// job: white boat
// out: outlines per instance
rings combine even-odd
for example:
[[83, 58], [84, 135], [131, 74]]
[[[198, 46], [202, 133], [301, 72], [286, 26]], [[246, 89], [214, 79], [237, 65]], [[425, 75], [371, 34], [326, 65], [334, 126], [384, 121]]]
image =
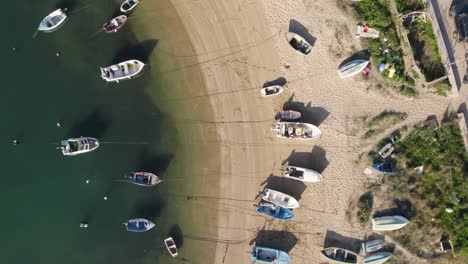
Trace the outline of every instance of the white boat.
[[379, 36], [379, 32], [376, 30], [365, 25], [359, 24], [357, 27], [356, 38], [378, 38]]
[[67, 17], [66, 13], [65, 15], [66, 9], [57, 9], [44, 18], [40, 23], [38, 30], [44, 32], [51, 32], [57, 29], [66, 21]]
[[113, 18], [104, 24], [103, 27], [104, 31], [107, 33], [117, 32], [117, 30], [121, 28], [126, 22], [127, 20], [127, 16], [123, 15], [121, 15], [114, 18]]
[[365, 255], [368, 253], [376, 251], [384, 247], [384, 241], [379, 239], [376, 240], [373, 240], [362, 243], [361, 246], [362, 250], [362, 254]]
[[278, 117], [282, 120], [293, 120], [297, 119], [301, 117], [301, 113], [297, 111], [291, 110], [283, 110], [278, 113]]
[[152, 221], [146, 219], [140, 218], [136, 218], [138, 219], [131, 219], [126, 222], [127, 223], [123, 223], [126, 227], [127, 231], [134, 232], [144, 232], [149, 230], [156, 226], [155, 225]]
[[135, 76], [141, 72], [145, 65], [145, 64], [138, 60], [129, 60], [120, 63], [103, 68], [101, 68], [101, 77], [108, 82], [118, 82], [122, 80], [129, 79]]
[[172, 257], [177, 257], [178, 255], [178, 253], [176, 245], [172, 237], [170, 237], [164, 240], [164, 242], [166, 247], [168, 251]]
[[352, 61], [347, 63], [338, 69], [338, 73], [340, 74], [341, 78], [345, 78], [350, 77], [362, 72], [367, 66], [370, 62], [367, 60], [354, 60]]
[[288, 166], [285, 171], [285, 176], [292, 179], [301, 181], [306, 182], [320, 182], [323, 178], [321, 174], [313, 170], [300, 167], [292, 166]]
[[275, 129], [277, 133], [277, 137], [284, 138], [296, 139], [305, 140], [309, 140], [321, 136], [321, 130], [317, 127], [311, 124], [298, 122], [277, 122]]
[[400, 229], [407, 225], [409, 221], [404, 217], [402, 216], [383, 216], [385, 217], [380, 217], [374, 218], [372, 219], [373, 229], [373, 230], [378, 231], [390, 231]]
[[288, 42], [293, 48], [303, 54], [307, 55], [311, 52], [312, 48], [311, 44], [306, 41], [303, 37], [295, 33], [289, 32], [288, 31], [285, 35]]
[[65, 140], [61, 141], [61, 145], [60, 148], [62, 151], [63, 155], [67, 156], [71, 156], [85, 153], [90, 152], [98, 148], [99, 146], [99, 142], [97, 139], [89, 137], [80, 137], [78, 138], [72, 138]]
[[385, 158], [389, 156], [394, 151], [394, 147], [392, 143], [390, 143], [386, 144], [379, 152], [379, 155], [383, 158]]
[[380, 264], [384, 263], [391, 258], [393, 254], [388, 252], [379, 252], [368, 256], [364, 258], [364, 264]]
[[291, 196], [271, 189], [265, 188], [261, 194], [261, 198], [265, 201], [290, 209], [298, 208], [299, 204], [297, 200]]
[[265, 97], [271, 96], [278, 95], [283, 92], [284, 88], [282, 86], [278, 85], [272, 85], [274, 86], [269, 86], [261, 89], [261, 94], [264, 98]]
[[131, 183], [141, 186], [153, 187], [162, 182], [159, 177], [152, 173], [148, 172], [132, 172], [132, 175], [128, 177]]
[[322, 249], [322, 254], [329, 259], [339, 263], [357, 263], [357, 254], [348, 250], [340, 248], [334, 247], [330, 247], [323, 250]]
[[131, 11], [139, 4], [140, 0], [127, 0], [123, 2], [120, 8], [120, 11], [124, 13], [127, 13]]

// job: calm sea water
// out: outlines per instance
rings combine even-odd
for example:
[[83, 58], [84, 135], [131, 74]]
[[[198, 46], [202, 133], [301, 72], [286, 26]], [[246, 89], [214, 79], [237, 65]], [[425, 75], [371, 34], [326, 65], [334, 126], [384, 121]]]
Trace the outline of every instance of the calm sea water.
[[[161, 240], [169, 235], [180, 236], [180, 227], [168, 216], [175, 215], [165, 193], [172, 192], [169, 182], [155, 188], [144, 188], [118, 181], [131, 171], [145, 170], [153, 172], [165, 179], [178, 178], [168, 172], [177, 160], [178, 137], [171, 117], [159, 109], [148, 94], [148, 88], [154, 97], [161, 88], [152, 79], [156, 75], [146, 74], [136, 79], [117, 84], [106, 85], [99, 77], [99, 67], [135, 57], [152, 65], [151, 55], [158, 48], [156, 39], [137, 40], [130, 27], [110, 36], [98, 31], [105, 20], [116, 14], [119, 5], [110, 0], [80, 1], [23, 0], [2, 2], [3, 13], [0, 19], [3, 25], [11, 25], [11, 29], [4, 31], [0, 44], [2, 80], [0, 102], [0, 118], [3, 124], [0, 128], [2, 176], [0, 191], [2, 237], [0, 241], [1, 263], [113, 263], [170, 263]], [[61, 139], [78, 136], [98, 137], [103, 143], [97, 151], [74, 157], [65, 157], [55, 148]], [[41, 19], [58, 7], [68, 7], [71, 14], [65, 25], [57, 31], [50, 34], [34, 34]], [[137, 216], [154, 220], [157, 225], [155, 232], [137, 233], [126, 232], [122, 223]], [[79, 229], [79, 223], [84, 220], [90, 224], [87, 230]], [[21, 143], [15, 147], [10, 143], [17, 138]], [[55, 126], [60, 120], [62, 127]], [[90, 185], [84, 182], [90, 178]]]

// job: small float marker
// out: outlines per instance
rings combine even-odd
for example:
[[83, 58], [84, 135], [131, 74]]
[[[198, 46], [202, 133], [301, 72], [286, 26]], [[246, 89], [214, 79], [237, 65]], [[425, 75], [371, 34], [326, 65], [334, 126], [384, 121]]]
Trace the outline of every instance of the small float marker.
[[62, 123], [61, 122], [57, 122], [56, 125], [57, 127], [61, 127], [62, 125]]
[[61, 55], [57, 52], [56, 55], [57, 57]]
[[88, 227], [88, 224], [85, 222], [81, 222], [80, 224], [80, 228], [84, 229]]
[[88, 179], [85, 181], [87, 185], [88, 184], [90, 183], [90, 179]]
[[106, 196], [105, 195], [104, 200], [108, 200], [108, 197]]
[[13, 145], [18, 145], [19, 143], [19, 141], [15, 139], [14, 141], [13, 139]]

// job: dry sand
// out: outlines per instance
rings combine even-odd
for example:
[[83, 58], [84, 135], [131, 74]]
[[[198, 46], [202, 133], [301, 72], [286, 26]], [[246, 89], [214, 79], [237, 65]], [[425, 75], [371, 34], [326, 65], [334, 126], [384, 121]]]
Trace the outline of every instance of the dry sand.
[[[180, 99], [189, 104], [210, 103], [214, 111], [212, 119], [200, 121], [207, 130], [216, 133], [209, 136], [191, 139], [193, 148], [214, 146], [219, 148], [220, 172], [207, 170], [197, 177], [200, 182], [213, 185], [212, 191], [195, 194], [201, 196], [218, 195], [210, 201], [217, 207], [217, 225], [207, 228], [207, 233], [193, 235], [208, 238], [210, 250], [216, 251], [215, 263], [251, 263], [249, 254], [253, 241], [260, 243], [267, 240], [281, 248], [289, 247], [294, 263], [326, 263], [319, 252], [334, 239], [341, 239], [354, 246], [370, 231], [349, 220], [346, 214], [350, 205], [363, 191], [362, 186], [368, 179], [363, 173], [365, 167], [356, 162], [360, 154], [370, 149], [373, 144], [399, 126], [420, 121], [433, 114], [441, 116], [449, 105], [450, 99], [427, 93], [422, 88], [417, 98], [409, 99], [397, 94], [367, 90], [376, 80], [363, 81], [360, 77], [340, 79], [336, 71], [340, 63], [360, 48], [360, 41], [353, 38], [356, 21], [338, 7], [337, 2], [332, 0], [192, 0], [172, 0], [191, 40], [206, 87], [203, 92]], [[323, 133], [320, 139], [305, 142], [277, 139], [271, 129], [275, 114], [289, 100], [303, 110], [312, 123], [319, 125]], [[293, 221], [283, 222], [269, 219], [256, 213], [254, 205], [256, 194], [267, 185], [276, 187], [300, 197], [301, 208], [294, 210], [296, 216]], [[366, 143], [357, 135], [354, 119], [363, 115], [375, 115], [385, 110], [394, 110], [409, 113], [406, 120]], [[324, 180], [320, 183], [303, 185], [286, 181], [278, 177], [287, 163], [301, 165], [323, 171]], [[290, 29], [298, 31], [314, 41], [314, 48], [308, 57], [293, 50], [285, 40], [284, 33]], [[271, 98], [261, 98], [259, 91], [264, 83], [281, 77], [287, 79], [286, 90], [282, 95]], [[220, 192], [214, 191], [218, 183]]]

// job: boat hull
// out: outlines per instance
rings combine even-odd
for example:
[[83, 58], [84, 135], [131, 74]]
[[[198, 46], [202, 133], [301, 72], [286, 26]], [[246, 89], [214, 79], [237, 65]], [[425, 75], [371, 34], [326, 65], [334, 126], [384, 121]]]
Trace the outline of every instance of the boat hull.
[[409, 222], [405, 217], [401, 216], [386, 216], [382, 217], [372, 218], [373, 230], [376, 231], [391, 231], [400, 229], [406, 226]]
[[351, 77], [357, 74], [362, 72], [367, 66], [370, 62], [367, 60], [355, 60], [350, 62], [349, 62], [344, 65], [338, 69], [338, 72], [341, 78], [346, 78]]
[[289, 110], [280, 111], [278, 115], [281, 120], [292, 120], [299, 119], [301, 117], [301, 113], [297, 111]]
[[[102, 68], [100, 68], [101, 72], [101, 78], [108, 82], [119, 82], [125, 80], [129, 80], [134, 78], [138, 76], [142, 71], [145, 65], [144, 63], [138, 60], [127, 60], [129, 61], [122, 62], [117, 64]], [[130, 70], [128, 70], [131, 69], [131, 73]]]
[[[137, 5], [139, 4], [140, 0], [134, 0], [132, 1], [128, 0], [124, 2], [123, 2], [121, 6], [120, 7], [120, 11], [123, 13], [129, 13], [136, 8]], [[134, 5], [130, 4], [130, 2], [134, 2]]]
[[357, 254], [348, 250], [340, 248], [332, 247], [330, 247], [323, 250], [322, 251], [323, 256], [330, 260], [331, 260], [338, 263], [350, 263], [354, 264], [357, 263]]
[[167, 249], [169, 253], [172, 257], [177, 257], [178, 255], [178, 253], [176, 245], [172, 237], [170, 237], [166, 239], [165, 238], [164, 242]]
[[[90, 137], [80, 137], [78, 138], [72, 138], [65, 140], [64, 139], [61, 143], [62, 147], [62, 154], [65, 156], [73, 156], [90, 152], [96, 150], [99, 146], [99, 142], [97, 139]], [[86, 140], [87, 143], [83, 145], [84, 147], [85, 148], [81, 150], [71, 151], [65, 146], [70, 146], [71, 142], [82, 141]], [[63, 146], [64, 147], [66, 148], [64, 150]]]
[[291, 220], [294, 216], [294, 215], [290, 209], [275, 205], [271, 203], [267, 202], [260, 202], [257, 208], [257, 212], [261, 213], [273, 218], [281, 220]]
[[148, 187], [152, 187], [155, 186], [161, 182], [160, 178], [154, 174], [153, 173], [145, 172], [133, 172], [131, 176], [130, 177], [130, 182], [136, 185]]
[[[127, 16], [123, 15], [121, 15], [119, 16], [114, 18], [107, 22], [103, 25], [103, 28], [106, 33], [113, 33], [117, 32], [120, 28], [124, 26], [127, 21]], [[116, 25], [114, 24], [112, 23], [116, 23]]]
[[288, 264], [292, 259], [286, 252], [276, 249], [264, 247], [254, 246], [252, 252], [252, 261], [259, 263], [265, 263], [284, 264]]
[[[281, 94], [284, 90], [284, 88], [283, 87], [279, 85], [274, 85], [276, 86], [272, 86], [266, 87], [261, 89], [261, 95], [264, 97], [268, 97], [277, 95]], [[274, 92], [269, 92], [272, 91]]]
[[321, 130], [317, 127], [311, 124], [298, 122], [277, 122], [275, 130], [276, 128], [277, 137], [281, 138], [299, 140], [310, 140], [318, 137], [322, 134]]
[[[42, 20], [39, 25], [38, 30], [39, 31], [46, 33], [51, 33], [57, 30], [65, 23], [67, 19], [67, 15], [65, 13], [66, 9], [57, 9]], [[51, 24], [51, 23], [55, 23], [56, 24]]]
[[364, 258], [364, 264], [382, 264], [389, 260], [392, 256], [394, 254], [392, 254], [388, 252], [380, 252], [373, 254]]
[[285, 171], [285, 176], [288, 178], [300, 181], [307, 182], [318, 182], [322, 181], [323, 178], [321, 174], [313, 170], [300, 167], [292, 166], [288, 166]]
[[145, 232], [150, 230], [155, 227], [155, 224], [151, 221], [146, 219], [140, 218], [136, 218], [138, 219], [132, 219], [127, 221], [129, 222], [125, 223], [125, 224], [127, 231], [132, 232]]
[[299, 207], [299, 203], [296, 199], [289, 195], [271, 189], [265, 188], [262, 193], [262, 198], [264, 201], [272, 203], [276, 205], [284, 207], [290, 209], [294, 209]]
[[288, 42], [296, 51], [304, 55], [308, 55], [311, 51], [312, 49], [312, 45], [306, 41], [303, 37], [295, 33], [291, 32], [287, 32], [285, 35]]

